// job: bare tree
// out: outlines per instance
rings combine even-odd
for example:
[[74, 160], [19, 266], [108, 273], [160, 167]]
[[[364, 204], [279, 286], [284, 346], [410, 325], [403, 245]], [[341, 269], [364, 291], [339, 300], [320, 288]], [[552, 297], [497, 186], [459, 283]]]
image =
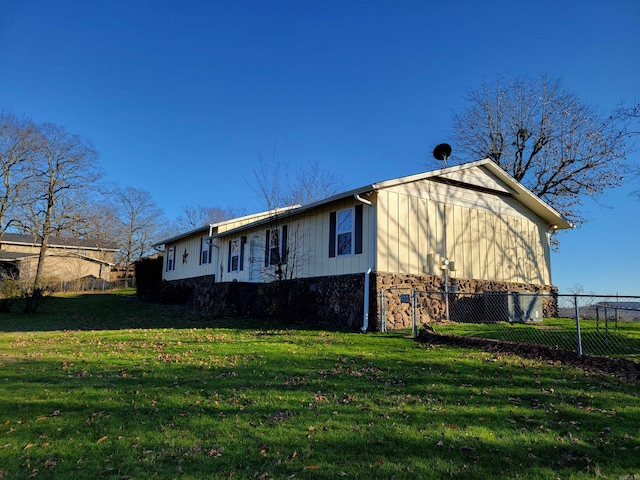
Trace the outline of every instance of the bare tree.
[[[630, 137], [635, 153], [638, 151], [638, 138], [640, 138], [640, 102], [636, 101], [629, 106], [623, 103], [619, 106], [614, 115], [624, 123], [627, 135]], [[636, 185], [640, 182], [640, 164], [636, 162], [631, 168], [633, 174], [632, 178]], [[640, 189], [637, 189], [631, 193], [639, 199], [640, 199]]]
[[251, 187], [257, 198], [272, 212], [266, 233], [264, 259], [262, 273], [263, 278], [271, 280], [270, 286], [264, 287], [269, 293], [264, 297], [272, 304], [267, 308], [282, 319], [294, 314], [291, 304], [292, 299], [291, 290], [294, 286], [291, 280], [295, 279], [311, 260], [307, 245], [310, 233], [302, 218], [286, 207], [297, 205], [306, 205], [328, 197], [338, 192], [342, 185], [341, 179], [333, 173], [322, 169], [316, 161], [297, 169], [292, 177], [287, 166], [280, 161], [274, 155], [270, 162], [260, 158], [259, 168], [253, 170], [254, 182]]
[[630, 106], [623, 104], [616, 109], [616, 117], [622, 119], [626, 124], [627, 128], [626, 133], [629, 135], [640, 135], [640, 102], [636, 102]]
[[288, 165], [283, 163], [274, 155], [270, 161], [266, 161], [262, 156], [259, 160], [259, 167], [253, 170], [253, 182], [250, 186], [257, 198], [270, 210], [275, 208], [296, 205], [307, 205], [338, 193], [343, 186], [343, 180], [333, 172], [323, 169], [317, 161], [311, 162], [297, 168], [294, 175], [290, 174]]
[[307, 205], [331, 196], [339, 192], [344, 186], [341, 178], [333, 172], [323, 169], [317, 161], [313, 161], [296, 170], [294, 181], [288, 187], [288, 191], [285, 196], [286, 202], [291, 205], [296, 204]]
[[6, 113], [0, 113], [0, 172], [2, 179], [0, 186], [0, 238], [16, 220], [12, 215], [12, 211], [28, 200], [23, 194], [29, 184], [32, 173], [31, 165], [34, 160], [36, 148], [37, 130], [35, 124], [30, 120]]
[[258, 168], [253, 169], [253, 183], [250, 183], [250, 187], [253, 191], [259, 201], [265, 206], [267, 210], [272, 210], [278, 207], [288, 206], [289, 189], [288, 172], [285, 166], [274, 155], [270, 161], [266, 161], [262, 156], [259, 159], [259, 164]]
[[118, 212], [114, 202], [115, 190], [110, 190], [109, 192], [101, 195], [96, 198], [89, 201], [85, 204], [86, 212], [84, 216], [84, 223], [86, 230], [84, 237], [92, 239], [96, 245], [107, 245], [115, 247], [119, 244], [119, 228], [120, 220], [118, 216]]
[[532, 191], [576, 224], [584, 221], [580, 209], [583, 197], [593, 197], [621, 184], [626, 168], [625, 162], [628, 150], [624, 128], [614, 116], [601, 115], [593, 108], [580, 101], [575, 95], [563, 89], [559, 81], [543, 77], [537, 81], [517, 80], [507, 81], [499, 80], [491, 85], [485, 83], [478, 89], [468, 91], [466, 108], [454, 115], [453, 139], [457, 153], [473, 159], [490, 158]]
[[163, 211], [154, 202], [150, 193], [131, 187], [116, 190], [114, 197], [114, 203], [116, 208], [117, 224], [116, 229], [117, 243], [119, 248], [118, 263], [123, 267], [124, 273], [128, 273], [133, 262], [138, 260], [151, 252], [153, 241], [163, 223]]
[[40, 246], [38, 262], [33, 284], [33, 292], [38, 291], [43, 271], [44, 261], [49, 240], [51, 236], [59, 232], [72, 230], [82, 217], [82, 204], [85, 199], [84, 192], [96, 186], [102, 174], [97, 165], [98, 154], [91, 144], [77, 136], [68, 132], [62, 126], [47, 123], [37, 126], [37, 142], [34, 149], [35, 156], [30, 175], [29, 190], [24, 192], [30, 201], [24, 205], [20, 226], [40, 238]]
[[200, 228], [206, 225], [216, 223], [238, 217], [246, 214], [245, 208], [223, 207], [206, 207], [202, 205], [184, 207], [183, 214], [178, 217], [176, 221], [177, 231], [182, 231]]

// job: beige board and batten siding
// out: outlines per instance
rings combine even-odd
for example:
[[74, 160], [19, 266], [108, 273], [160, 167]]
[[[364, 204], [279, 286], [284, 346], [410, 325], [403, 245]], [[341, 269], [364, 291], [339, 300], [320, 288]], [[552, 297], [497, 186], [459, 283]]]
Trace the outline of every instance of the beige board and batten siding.
[[[363, 253], [329, 257], [330, 214], [335, 211], [355, 207], [358, 203], [351, 196], [338, 202], [322, 206], [303, 213], [284, 216], [274, 222], [220, 236], [220, 263], [224, 269], [219, 281], [272, 281], [275, 277], [275, 266], [264, 267], [264, 257], [266, 241], [266, 230], [287, 225], [287, 236], [288, 252], [287, 273], [293, 272], [293, 278], [304, 278], [340, 275], [365, 272], [368, 267], [368, 250], [370, 241], [368, 205], [363, 205]], [[229, 241], [243, 236], [247, 238], [244, 251], [243, 271], [228, 272]], [[250, 242], [252, 238], [262, 239], [258, 246], [260, 253], [260, 277], [250, 279]]]
[[473, 181], [477, 189], [463, 187], [459, 178], [447, 184], [445, 179], [427, 179], [385, 188], [378, 193], [377, 210], [377, 270], [383, 272], [397, 272], [420, 275], [428, 272], [427, 255], [436, 254], [455, 262], [453, 277], [527, 283], [550, 284], [550, 256], [547, 233], [549, 226], [510, 195], [509, 188], [481, 172], [476, 171], [465, 175], [464, 182]]
[[305, 277], [346, 275], [366, 272], [368, 265], [370, 242], [370, 226], [369, 205], [363, 205], [362, 226], [362, 253], [358, 254], [353, 253], [348, 255], [329, 257], [330, 214], [347, 208], [354, 208], [361, 203], [352, 197], [348, 197], [340, 201], [333, 203], [317, 210], [310, 219], [311, 223], [311, 237], [314, 241], [313, 252], [313, 260], [310, 264], [309, 270], [305, 273]]
[[[214, 237], [212, 241], [214, 245], [211, 250], [211, 263], [200, 264], [202, 239], [209, 236], [209, 227], [204, 227], [186, 234], [166, 243], [164, 251], [163, 280], [175, 280], [212, 275], [216, 275], [218, 278], [226, 273], [221, 266], [227, 265], [221, 260], [224, 247], [219, 244], [219, 239]], [[213, 224], [213, 234], [219, 234], [264, 218], [268, 216], [269, 212], [261, 212]], [[171, 247], [175, 247], [175, 269], [167, 270], [168, 251]], [[186, 261], [182, 261], [185, 252], [187, 253]], [[218, 255], [216, 245], [221, 249]], [[216, 258], [218, 261], [216, 266]]]

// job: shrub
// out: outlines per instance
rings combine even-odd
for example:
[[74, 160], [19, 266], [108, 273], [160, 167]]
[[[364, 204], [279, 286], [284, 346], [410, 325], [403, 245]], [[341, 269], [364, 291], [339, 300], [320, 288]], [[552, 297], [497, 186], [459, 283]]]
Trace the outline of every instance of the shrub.
[[22, 297], [22, 290], [19, 284], [16, 280], [10, 279], [6, 279], [1, 281], [0, 282], [0, 313], [9, 313], [13, 305], [18, 299]]
[[163, 257], [162, 256], [152, 259], [148, 258], [142, 259], [135, 263], [135, 271], [137, 294], [141, 299], [155, 300], [159, 299], [161, 294]]

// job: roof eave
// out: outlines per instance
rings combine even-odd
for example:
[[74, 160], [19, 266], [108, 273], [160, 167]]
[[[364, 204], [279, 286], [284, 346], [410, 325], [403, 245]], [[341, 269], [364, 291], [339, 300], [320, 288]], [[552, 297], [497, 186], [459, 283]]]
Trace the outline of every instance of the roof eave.
[[216, 234], [213, 235], [214, 238], [233, 235], [241, 231], [267, 224], [272, 223], [276, 218], [289, 217], [293, 215], [297, 215], [319, 207], [328, 204], [350, 197], [362, 194], [375, 190], [374, 185], [367, 185], [362, 187], [343, 192], [310, 204], [278, 212], [268, 217]]
[[490, 170], [499, 177], [515, 192], [514, 197], [537, 215], [548, 222], [550, 229], [554, 230], [569, 229], [576, 227], [573, 223], [554, 208], [545, 202], [514, 178], [498, 165], [489, 159], [474, 162]]

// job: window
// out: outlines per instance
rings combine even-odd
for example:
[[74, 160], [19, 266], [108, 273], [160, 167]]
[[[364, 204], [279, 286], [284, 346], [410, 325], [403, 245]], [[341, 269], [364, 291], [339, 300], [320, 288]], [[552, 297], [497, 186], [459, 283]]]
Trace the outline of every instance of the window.
[[176, 248], [177, 247], [173, 246], [169, 248], [167, 252], [166, 271], [171, 271], [175, 269], [175, 250]]
[[237, 272], [243, 270], [243, 266], [244, 248], [246, 241], [246, 237], [244, 236], [237, 239], [231, 240], [229, 243], [228, 270], [230, 272]]
[[330, 213], [329, 238], [329, 257], [344, 256], [362, 253], [363, 245], [362, 231], [363, 225], [363, 205], [357, 205], [354, 207], [336, 211]]
[[336, 234], [337, 256], [352, 254], [353, 234], [353, 209], [345, 209], [337, 212]]
[[211, 237], [202, 237], [201, 240], [200, 264], [210, 264], [212, 261], [212, 250]]
[[270, 238], [269, 253], [269, 259], [270, 265], [277, 265], [280, 261], [280, 238], [279, 231], [276, 229], [271, 230]]
[[271, 229], [266, 231], [265, 250], [265, 266], [275, 266], [287, 263], [287, 226], [285, 225], [279, 228]]
[[235, 239], [230, 242], [230, 254], [229, 263], [230, 261], [229, 271], [238, 271], [240, 262], [240, 246], [239, 239]]

